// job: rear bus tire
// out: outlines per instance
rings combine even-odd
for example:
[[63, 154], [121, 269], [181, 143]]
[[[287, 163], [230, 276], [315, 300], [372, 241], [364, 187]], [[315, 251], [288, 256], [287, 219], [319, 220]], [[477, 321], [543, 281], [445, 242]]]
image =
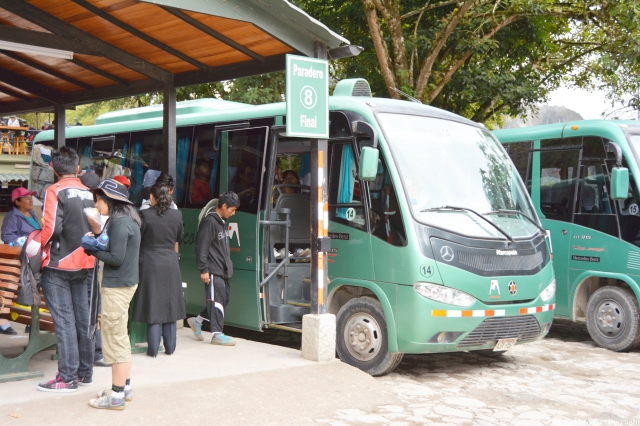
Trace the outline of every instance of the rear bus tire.
[[618, 352], [631, 350], [640, 343], [640, 313], [635, 295], [625, 288], [607, 286], [599, 289], [590, 297], [587, 306], [587, 329], [594, 342], [601, 347]]
[[395, 369], [402, 359], [403, 353], [389, 353], [387, 327], [382, 306], [378, 300], [368, 297], [360, 297], [348, 301], [338, 312], [337, 319], [336, 346], [339, 358], [344, 362], [360, 369], [373, 376], [385, 375]]

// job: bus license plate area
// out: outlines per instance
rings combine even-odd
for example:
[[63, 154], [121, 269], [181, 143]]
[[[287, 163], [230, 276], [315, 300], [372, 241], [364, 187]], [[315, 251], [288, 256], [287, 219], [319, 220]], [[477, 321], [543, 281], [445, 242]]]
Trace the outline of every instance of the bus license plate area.
[[519, 338], [511, 338], [507, 339], [503, 339], [499, 340], [493, 349], [493, 351], [506, 351], [512, 349], [515, 345], [518, 339]]

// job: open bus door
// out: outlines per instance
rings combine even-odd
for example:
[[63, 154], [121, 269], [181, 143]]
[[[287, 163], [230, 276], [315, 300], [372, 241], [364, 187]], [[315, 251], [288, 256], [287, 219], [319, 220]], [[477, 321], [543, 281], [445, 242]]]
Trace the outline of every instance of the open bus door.
[[216, 137], [220, 142], [220, 159], [221, 163], [220, 184], [220, 194], [230, 189], [239, 195], [241, 204], [235, 215], [229, 221], [228, 233], [234, 273], [230, 283], [231, 291], [229, 303], [225, 311], [225, 324], [255, 330], [261, 330], [262, 318], [260, 305], [259, 278], [259, 240], [258, 227], [262, 189], [264, 183], [265, 153], [269, 128], [265, 126], [230, 130], [218, 130]]

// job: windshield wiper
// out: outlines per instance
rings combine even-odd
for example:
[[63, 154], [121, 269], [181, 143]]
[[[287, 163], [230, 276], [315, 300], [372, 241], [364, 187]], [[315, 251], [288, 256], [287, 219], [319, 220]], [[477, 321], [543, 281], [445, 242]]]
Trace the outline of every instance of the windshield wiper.
[[506, 237], [511, 243], [515, 242], [513, 238], [507, 233], [497, 225], [485, 217], [481, 214], [471, 209], [463, 207], [449, 206], [444, 206], [440, 207], [437, 207], [421, 210], [421, 212], [429, 212], [446, 210], [463, 211], [471, 212], [482, 219], [488, 223], [496, 229]]
[[501, 214], [514, 214], [522, 216], [539, 229], [542, 233], [546, 235], [546, 230], [543, 228], [530, 217], [527, 215], [521, 212], [516, 210], [498, 209], [498, 210], [485, 213], [486, 215]]

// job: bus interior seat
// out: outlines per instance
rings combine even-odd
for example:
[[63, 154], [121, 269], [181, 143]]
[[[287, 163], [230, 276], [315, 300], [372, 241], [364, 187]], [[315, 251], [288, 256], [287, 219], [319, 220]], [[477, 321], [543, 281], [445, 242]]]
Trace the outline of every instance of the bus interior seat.
[[582, 187], [582, 192], [581, 211], [584, 213], [597, 213], [598, 209], [596, 205], [597, 200], [596, 199], [596, 191], [594, 187], [585, 183]]
[[567, 207], [571, 204], [573, 199], [574, 185], [574, 181], [568, 180], [570, 181], [562, 181], [557, 183], [553, 185], [550, 192], [551, 202], [555, 204], [562, 205], [563, 207]]
[[[295, 193], [293, 194], [281, 194], [277, 199], [275, 209], [288, 208], [291, 210], [290, 217], [291, 225], [289, 231], [289, 240], [290, 244], [306, 244], [310, 245], [310, 193]], [[272, 235], [271, 243], [285, 243], [285, 229], [282, 225], [277, 228], [277, 235]]]

